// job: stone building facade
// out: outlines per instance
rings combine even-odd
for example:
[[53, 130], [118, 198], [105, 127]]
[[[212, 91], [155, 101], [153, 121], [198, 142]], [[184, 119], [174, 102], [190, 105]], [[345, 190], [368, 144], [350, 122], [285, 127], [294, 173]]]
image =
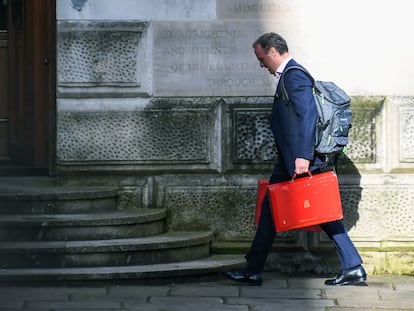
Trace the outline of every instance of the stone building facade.
[[[320, 80], [333, 80], [352, 96], [353, 121], [348, 152], [339, 165], [339, 178], [346, 225], [370, 272], [414, 273], [414, 210], [411, 206], [414, 196], [414, 151], [412, 134], [414, 125], [414, 67], [411, 57], [414, 48], [407, 35], [413, 24], [408, 0], [384, 1], [262, 0], [57, 0], [57, 115], [56, 170], [58, 175], [78, 175], [92, 183], [115, 184], [122, 188], [121, 202], [125, 208], [167, 207], [171, 230], [215, 230], [215, 241], [212, 246], [216, 252], [244, 252], [249, 246], [254, 233], [253, 221], [258, 179], [267, 178], [277, 157], [268, 123], [274, 90], [274, 80], [255, 58], [251, 44], [262, 32], [275, 31], [283, 35], [288, 41], [291, 54]], [[337, 269], [336, 259], [326, 235], [297, 231], [278, 235], [267, 267], [281, 271], [324, 271]]]

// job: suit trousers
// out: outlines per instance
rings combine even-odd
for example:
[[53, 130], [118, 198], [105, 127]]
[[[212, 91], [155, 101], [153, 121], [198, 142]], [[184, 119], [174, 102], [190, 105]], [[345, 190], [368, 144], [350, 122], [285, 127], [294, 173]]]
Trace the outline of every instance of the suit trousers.
[[[271, 212], [270, 203], [268, 197], [266, 196], [262, 203], [261, 214], [258, 227], [250, 249], [245, 257], [247, 262], [246, 272], [250, 274], [262, 273], [267, 258], [270, 252], [276, 233], [276, 232]], [[343, 270], [349, 269], [358, 266], [362, 264], [362, 260], [358, 252], [346, 231], [342, 221], [338, 220], [332, 222], [321, 224], [321, 227], [331, 240], [339, 257], [341, 264]], [[270, 180], [272, 184], [272, 177], [276, 177], [273, 174]]]

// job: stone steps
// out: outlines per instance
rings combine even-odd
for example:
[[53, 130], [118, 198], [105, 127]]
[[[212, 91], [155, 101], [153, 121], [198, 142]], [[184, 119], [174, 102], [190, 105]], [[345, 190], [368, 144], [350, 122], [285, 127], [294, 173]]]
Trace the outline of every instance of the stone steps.
[[210, 242], [212, 238], [212, 232], [170, 232], [160, 235], [143, 238], [131, 238], [88, 241], [49, 241], [33, 242], [29, 241], [19, 242], [0, 242], [0, 268], [28, 268], [32, 267], [43, 268], [78, 267], [118, 266], [133, 265], [156, 264], [162, 263], [186, 261], [204, 258], [210, 255]]
[[209, 231], [195, 232], [174, 232], [168, 231], [166, 210], [147, 208], [142, 209], [130, 208], [118, 209], [118, 187], [97, 187], [89, 185], [74, 187], [52, 178], [0, 178], [0, 281], [31, 281], [70, 280], [89, 281], [111, 279], [141, 279], [186, 276], [215, 272], [239, 266], [245, 261], [240, 255], [211, 255], [211, 247], [213, 233]]
[[55, 182], [51, 182], [50, 179], [20, 178], [26, 182], [21, 181], [17, 178], [12, 178], [8, 183], [7, 178], [0, 178], [0, 215], [11, 214], [51, 214], [90, 213], [94, 213], [106, 211], [112, 211], [117, 209], [117, 199], [118, 191], [117, 187], [99, 187], [89, 186], [69, 187]]
[[229, 269], [241, 268], [245, 261], [243, 255], [212, 255], [205, 258], [189, 261], [147, 265], [134, 265], [122, 266], [100, 267], [66, 268], [30, 269], [0, 269], [0, 282], [15, 282], [60, 281], [95, 281], [106, 280], [129, 279], [148, 279], [175, 278], [185, 276], [191, 276], [214, 273]]
[[0, 241], [51, 241], [55, 240], [66, 241], [83, 239], [82, 240], [115, 239], [147, 236], [160, 234], [166, 231], [165, 224], [166, 211], [163, 209], [133, 209], [135, 210], [113, 211], [97, 213], [77, 214], [65, 214], [1, 215], [0, 220]]

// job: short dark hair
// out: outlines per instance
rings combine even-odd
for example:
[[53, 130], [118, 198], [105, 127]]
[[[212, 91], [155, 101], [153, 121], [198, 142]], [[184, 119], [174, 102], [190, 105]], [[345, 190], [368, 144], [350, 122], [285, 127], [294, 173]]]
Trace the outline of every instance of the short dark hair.
[[269, 32], [262, 35], [253, 43], [253, 48], [254, 48], [259, 44], [260, 44], [266, 54], [271, 47], [272, 47], [276, 49], [280, 54], [283, 54], [289, 51], [288, 46], [286, 41], [283, 37], [278, 34], [273, 32]]

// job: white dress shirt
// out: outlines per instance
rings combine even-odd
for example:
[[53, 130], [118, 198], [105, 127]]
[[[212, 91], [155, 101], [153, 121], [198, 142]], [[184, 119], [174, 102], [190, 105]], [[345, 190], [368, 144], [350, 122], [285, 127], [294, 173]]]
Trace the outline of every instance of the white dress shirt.
[[281, 75], [285, 68], [287, 64], [292, 58], [293, 57], [287, 57], [277, 69], [274, 75], [275, 75], [276, 79], [276, 89], [278, 86], [279, 80]]

